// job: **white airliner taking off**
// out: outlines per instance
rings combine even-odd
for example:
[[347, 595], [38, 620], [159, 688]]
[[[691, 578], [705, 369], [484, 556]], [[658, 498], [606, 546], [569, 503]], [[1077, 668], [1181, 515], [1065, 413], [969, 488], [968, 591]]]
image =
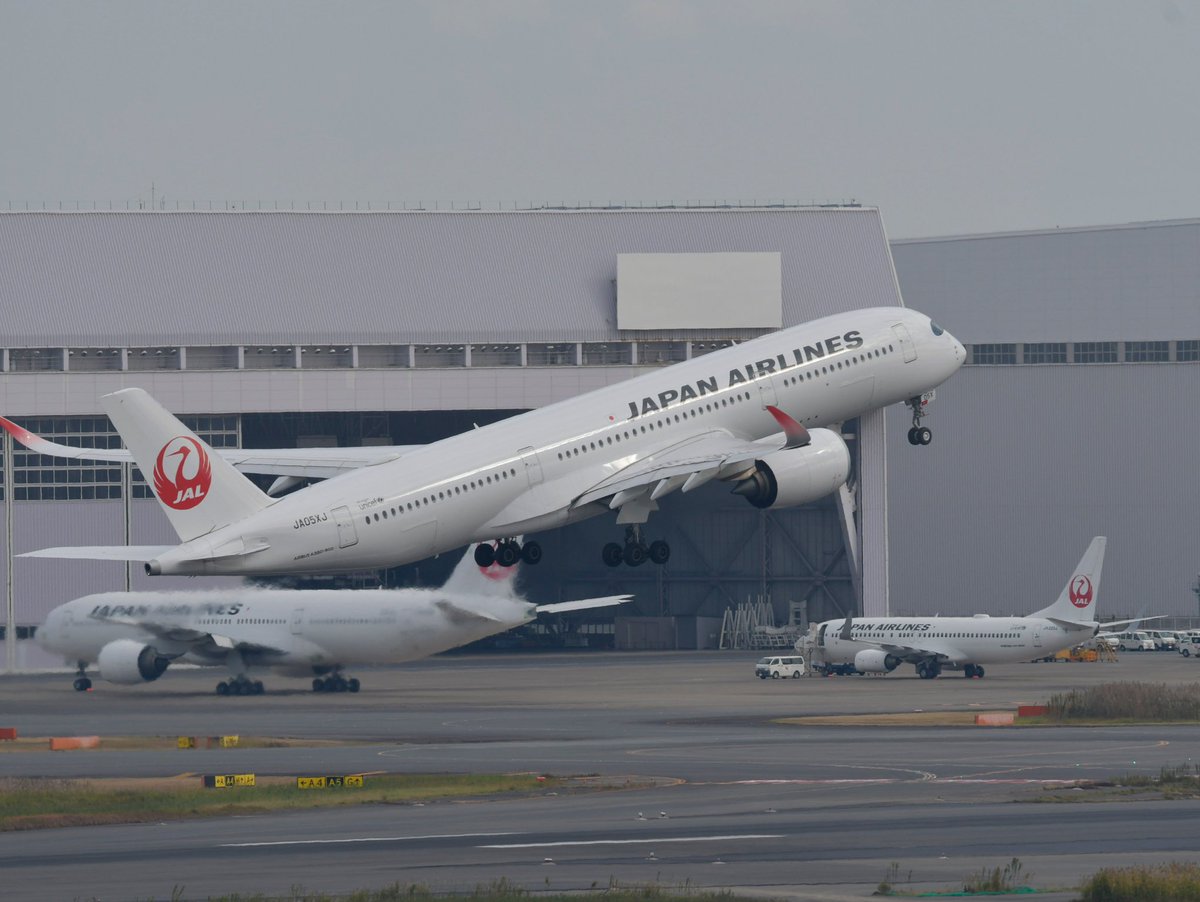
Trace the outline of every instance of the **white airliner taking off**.
[[[909, 442], [928, 445], [932, 432], [919, 424], [930, 391], [962, 366], [966, 351], [956, 339], [920, 312], [896, 307], [863, 309], [811, 321], [424, 446], [351, 449], [213, 451], [143, 391], [132, 387], [102, 397], [102, 403], [130, 451], [99, 451], [51, 444], [8, 421], [0, 421], [20, 442], [39, 453], [88, 459], [137, 461], [182, 541], [178, 546], [134, 546], [42, 549], [27, 556], [143, 561], [148, 574], [225, 574], [329, 572], [400, 565], [471, 543], [501, 539], [493, 556], [504, 566], [541, 559], [537, 542], [518, 543], [513, 536], [561, 526], [612, 510], [626, 530], [624, 546], [610, 542], [602, 552], [607, 564], [665, 563], [670, 551], [665, 542], [643, 543], [640, 528], [664, 496], [720, 479], [758, 508], [787, 507], [814, 501], [833, 492], [848, 478], [849, 453], [839, 433], [822, 428], [903, 400], [914, 410]], [[276, 499], [261, 491], [238, 470], [277, 475], [285, 485], [318, 476], [335, 477]], [[491, 545], [481, 545], [478, 563], [490, 564]]]
[[943, 668], [963, 670], [967, 678], [984, 677], [983, 663], [1023, 662], [1045, 657], [1095, 637], [1103, 628], [1133, 621], [1096, 622], [1095, 613], [1106, 541], [1104, 537], [1093, 538], [1074, 572], [1053, 604], [1026, 617], [991, 617], [983, 614], [970, 617], [905, 617], [851, 618], [826, 621], [815, 626], [815, 657], [827, 673], [887, 673], [906, 662], [915, 664], [917, 675], [928, 680], [938, 676]]
[[85, 666], [96, 662], [102, 679], [123, 685], [157, 680], [172, 662], [226, 667], [233, 677], [216, 685], [218, 695], [262, 694], [263, 684], [246, 676], [248, 667], [269, 667], [277, 672], [301, 676], [314, 675], [313, 691], [359, 691], [359, 680], [341, 673], [343, 665], [399, 663], [419, 659], [531, 622], [540, 613], [562, 613], [623, 603], [632, 597], [625, 595], [535, 606], [521, 599], [513, 587], [517, 568], [478, 567], [467, 553], [441, 589], [361, 590], [286, 590], [259, 588], [160, 592], [109, 592], [85, 596], [55, 608], [34, 635], [39, 644], [79, 666], [74, 689], [82, 691], [92, 688]]

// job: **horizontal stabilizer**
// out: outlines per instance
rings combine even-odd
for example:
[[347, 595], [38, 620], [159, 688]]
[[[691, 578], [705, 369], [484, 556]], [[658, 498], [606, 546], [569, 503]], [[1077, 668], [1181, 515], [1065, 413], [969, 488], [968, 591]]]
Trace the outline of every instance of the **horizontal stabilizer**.
[[76, 546], [47, 548], [15, 555], [18, 557], [24, 557], [124, 561], [133, 561], [146, 562], [177, 546], [168, 545], [138, 546], [129, 546]]
[[618, 605], [632, 600], [633, 595], [619, 595], [540, 605], [535, 608], [538, 613], [560, 613], [584, 609], [606, 607]]

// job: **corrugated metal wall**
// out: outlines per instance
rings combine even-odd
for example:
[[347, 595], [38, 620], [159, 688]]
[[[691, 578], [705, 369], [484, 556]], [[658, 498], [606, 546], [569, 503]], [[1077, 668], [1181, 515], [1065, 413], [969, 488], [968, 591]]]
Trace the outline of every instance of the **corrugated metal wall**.
[[1099, 603], [1100, 615], [1130, 617], [1148, 613], [1197, 613], [1197, 599], [1190, 589], [1200, 572], [1200, 482], [1198, 474], [1200, 371], [1199, 364], [1121, 364], [1117, 365], [966, 367], [940, 389], [928, 424], [936, 431], [932, 446], [910, 447], [893, 416], [888, 438], [890, 511], [891, 613], [997, 614], [1028, 613], [1053, 602], [1093, 535], [1109, 536]]
[[892, 267], [878, 210], [860, 209], [696, 210], [349, 213], [0, 213], [0, 304], [7, 314], [0, 326], [0, 346], [91, 346], [135, 344], [232, 344], [271, 341], [373, 343], [394, 342], [600, 340], [616, 338], [615, 291], [618, 252], [781, 251], [785, 324], [864, 305], [897, 303]]

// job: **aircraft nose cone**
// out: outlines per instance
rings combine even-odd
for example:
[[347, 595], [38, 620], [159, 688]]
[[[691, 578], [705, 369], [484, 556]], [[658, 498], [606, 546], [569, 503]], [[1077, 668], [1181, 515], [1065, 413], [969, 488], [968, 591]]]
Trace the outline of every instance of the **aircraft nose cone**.
[[964, 345], [955, 337], [947, 333], [952, 345], [952, 351], [955, 361], [960, 365], [966, 361], [966, 353]]

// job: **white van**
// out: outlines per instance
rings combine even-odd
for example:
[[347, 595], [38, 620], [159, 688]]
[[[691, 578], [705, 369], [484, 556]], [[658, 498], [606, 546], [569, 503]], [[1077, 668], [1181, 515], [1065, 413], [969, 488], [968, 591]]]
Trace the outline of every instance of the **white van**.
[[755, 665], [755, 675], [761, 679], [800, 678], [804, 672], [804, 657], [797, 655], [790, 656], [770, 656], [761, 658]]
[[1177, 646], [1177, 638], [1174, 632], [1165, 630], [1149, 630], [1146, 631], [1155, 643], [1156, 649], [1161, 650], [1176, 650]]
[[1129, 650], [1150, 651], [1156, 650], [1157, 646], [1154, 640], [1146, 631], [1140, 630], [1124, 632], [1120, 635], [1118, 648], [1123, 651]]

